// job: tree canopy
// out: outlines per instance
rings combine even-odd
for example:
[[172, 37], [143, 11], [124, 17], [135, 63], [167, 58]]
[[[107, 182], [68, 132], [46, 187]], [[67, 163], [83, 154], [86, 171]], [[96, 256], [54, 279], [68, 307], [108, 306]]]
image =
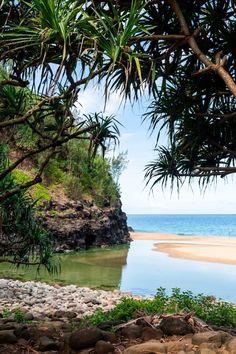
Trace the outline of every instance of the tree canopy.
[[[80, 118], [74, 104], [80, 102], [80, 92], [92, 82], [100, 86], [107, 100], [111, 91], [119, 91], [125, 100], [138, 101], [144, 92], [150, 94], [150, 105], [143, 118], [149, 121], [151, 131], [157, 136], [156, 159], [147, 165], [146, 178], [152, 187], [160, 183], [164, 188], [169, 181], [178, 186], [184, 181], [199, 178], [200, 184], [207, 184], [210, 180], [236, 172], [235, 160], [236, 154], [236, 21], [235, 13], [236, 7], [234, 0], [118, 0], [114, 1], [106, 0], [47, 0], [4, 0], [0, 6], [0, 60], [3, 70], [0, 81], [0, 136], [8, 136], [14, 139], [14, 129], [23, 125], [36, 137], [33, 146], [0, 170], [0, 181], [4, 180], [14, 169], [26, 160], [40, 154], [44, 156], [33, 179], [18, 185], [12, 185], [0, 194], [1, 202], [40, 181], [43, 171], [52, 157], [59, 152], [62, 146], [72, 139], [91, 139], [90, 153], [91, 159], [99, 146], [104, 150], [103, 137], [116, 141], [117, 126], [115, 121], [91, 121], [90, 116]], [[161, 130], [168, 135], [168, 146], [159, 146], [158, 141]], [[106, 123], [112, 132], [106, 132]]]
[[[144, 90], [148, 90], [152, 102], [144, 118], [150, 121], [150, 128], [158, 137], [160, 129], [165, 129], [169, 139], [168, 147], [156, 147], [157, 158], [147, 166], [146, 177], [155, 184], [160, 181], [164, 186], [169, 179], [177, 182], [189, 177], [200, 177], [200, 181], [207, 182], [213, 177], [222, 177], [235, 172], [235, 108], [236, 86], [235, 42], [236, 38], [235, 4], [233, 0], [216, 0], [186, 1], [177, 0], [87, 1], [34, 0], [30, 2], [23, 1], [3, 1], [1, 7], [0, 60], [9, 71], [9, 77], [1, 81], [1, 92], [8, 95], [16, 86], [19, 98], [22, 93], [20, 88], [25, 87], [38, 94], [28, 104], [27, 109], [22, 112], [19, 102], [14, 104], [1, 119], [0, 126], [1, 130], [13, 125], [27, 123], [44, 140], [46, 133], [45, 117], [50, 113], [54, 114], [57, 127], [56, 132], [41, 149], [49, 151], [54, 150], [68, 139], [68, 129], [75, 124], [76, 119], [73, 113], [73, 104], [80, 101], [80, 91], [96, 78], [98, 83], [102, 83], [106, 97], [113, 90], [119, 90], [125, 99], [138, 99]], [[79, 126], [74, 136], [84, 134], [83, 127]]]

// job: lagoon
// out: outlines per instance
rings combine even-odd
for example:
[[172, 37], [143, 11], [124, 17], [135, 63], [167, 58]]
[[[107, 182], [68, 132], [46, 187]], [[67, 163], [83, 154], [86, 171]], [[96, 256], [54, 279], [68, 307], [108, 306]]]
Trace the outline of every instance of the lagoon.
[[162, 287], [166, 288], [167, 292], [171, 292], [172, 288], [178, 287], [182, 290], [192, 290], [195, 294], [202, 293], [209, 295], [213, 295], [219, 298], [236, 303], [236, 266], [213, 263], [170, 258], [164, 253], [156, 251], [153, 246], [155, 241], [133, 241], [129, 246], [120, 246], [104, 249], [99, 249], [82, 252], [68, 254], [60, 256], [62, 270], [61, 274], [52, 276], [43, 271], [38, 275], [33, 267], [18, 270], [7, 264], [0, 264], [0, 277], [17, 278], [21, 280], [31, 280], [44, 281], [52, 283], [67, 284], [75, 284], [79, 286], [85, 286], [93, 288], [118, 289], [131, 292], [138, 295], [150, 296], [155, 294], [157, 288]]

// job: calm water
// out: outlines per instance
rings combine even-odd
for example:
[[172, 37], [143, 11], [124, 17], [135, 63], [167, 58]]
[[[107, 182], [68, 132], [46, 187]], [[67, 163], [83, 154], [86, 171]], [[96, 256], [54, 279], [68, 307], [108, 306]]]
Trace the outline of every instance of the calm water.
[[[173, 287], [178, 287], [184, 290], [190, 290], [196, 293], [202, 293], [216, 296], [236, 303], [236, 266], [170, 258], [164, 253], [153, 251], [153, 241], [133, 241], [129, 247], [123, 246], [64, 255], [60, 256], [62, 269], [61, 275], [51, 276], [42, 271], [38, 276], [33, 268], [17, 270], [6, 264], [0, 264], [0, 277], [10, 277], [28, 280], [40, 280], [50, 282], [56, 282], [64, 284], [75, 284], [82, 286], [109, 288], [119, 288], [123, 291], [130, 291], [135, 294], [144, 295], [154, 295], [158, 287], [164, 287], [169, 293]], [[232, 215], [182, 215], [178, 216], [174, 215], [155, 216], [151, 215], [144, 216], [130, 215], [128, 221], [134, 230], [199, 235], [213, 235], [236, 236], [236, 216]]]
[[202, 215], [196, 214], [177, 214], [149, 215], [139, 215], [128, 215], [128, 225], [132, 227], [136, 231], [155, 232], [172, 233], [182, 235], [198, 235], [221, 236], [236, 236], [236, 214], [229, 215], [227, 214], [214, 215], [212, 214], [207, 215], [207, 214]]

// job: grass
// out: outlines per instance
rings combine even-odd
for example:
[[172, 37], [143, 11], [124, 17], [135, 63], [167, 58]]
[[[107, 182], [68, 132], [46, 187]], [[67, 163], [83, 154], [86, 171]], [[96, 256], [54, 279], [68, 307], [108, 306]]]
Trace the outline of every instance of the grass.
[[96, 311], [94, 315], [84, 318], [80, 325], [83, 327], [100, 325], [107, 322], [119, 320], [120, 321], [127, 321], [136, 317], [139, 312], [151, 315], [156, 314], [166, 314], [186, 312], [191, 312], [196, 316], [211, 325], [226, 326], [236, 327], [236, 306], [230, 303], [222, 301], [217, 301], [214, 297], [201, 294], [195, 295], [190, 291], [182, 291], [178, 288], [172, 289], [171, 295], [167, 295], [164, 288], [158, 288], [156, 295], [153, 299], [145, 299], [137, 300], [130, 298], [124, 298], [120, 304], [119, 304], [113, 309], [107, 312], [104, 312], [100, 309]]

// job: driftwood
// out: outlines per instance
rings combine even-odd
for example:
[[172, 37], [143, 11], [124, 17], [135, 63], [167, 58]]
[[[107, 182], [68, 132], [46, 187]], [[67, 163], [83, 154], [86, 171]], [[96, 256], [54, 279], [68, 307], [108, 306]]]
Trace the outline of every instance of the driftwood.
[[197, 317], [191, 312], [187, 313], [176, 314], [172, 314], [162, 315], [164, 314], [156, 315], [146, 315], [138, 317], [123, 324], [116, 326], [117, 329], [121, 329], [129, 326], [135, 324], [144, 326], [148, 326], [154, 328], [158, 328], [159, 325], [162, 319], [166, 318], [181, 319], [191, 326], [195, 332], [213, 331], [214, 329], [205, 322], [200, 319]]

